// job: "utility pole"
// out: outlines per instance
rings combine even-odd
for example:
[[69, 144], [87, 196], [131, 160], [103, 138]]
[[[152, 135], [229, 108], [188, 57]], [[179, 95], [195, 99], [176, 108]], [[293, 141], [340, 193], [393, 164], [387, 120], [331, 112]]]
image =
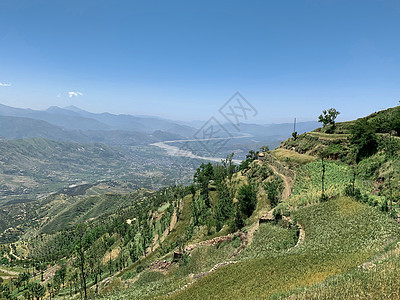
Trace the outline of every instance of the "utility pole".
[[296, 123], [296, 118], [294, 118], [294, 126], [292, 134], [293, 139], [296, 140], [297, 138]]

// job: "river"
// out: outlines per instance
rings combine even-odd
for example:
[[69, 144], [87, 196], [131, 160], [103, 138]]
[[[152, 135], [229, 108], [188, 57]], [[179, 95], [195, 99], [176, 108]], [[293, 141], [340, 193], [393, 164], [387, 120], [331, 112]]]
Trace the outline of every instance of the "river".
[[[219, 162], [226, 158], [222, 158], [207, 156], [200, 156], [195, 154], [189, 150], [184, 150], [179, 148], [175, 146], [170, 145], [170, 143], [174, 143], [179, 142], [179, 143], [186, 142], [197, 142], [217, 140], [225, 140], [243, 138], [247, 138], [251, 136], [247, 135], [243, 136], [239, 136], [226, 138], [218, 138], [198, 139], [176, 140], [171, 141], [157, 142], [150, 145], [155, 146], [165, 150], [167, 153], [167, 155], [181, 157], [185, 157], [194, 159], [198, 159], [215, 162]], [[234, 164], [240, 164], [241, 160], [234, 159], [232, 160]]]

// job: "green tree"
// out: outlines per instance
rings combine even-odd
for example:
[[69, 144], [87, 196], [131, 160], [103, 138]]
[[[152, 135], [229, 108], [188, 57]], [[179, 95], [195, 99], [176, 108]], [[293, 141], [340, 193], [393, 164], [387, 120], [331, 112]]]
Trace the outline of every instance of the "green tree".
[[340, 113], [335, 108], [331, 108], [327, 110], [323, 110], [322, 114], [319, 116], [318, 121], [318, 122], [322, 123], [324, 128], [326, 128], [329, 126], [330, 126], [328, 132], [333, 131], [333, 128], [334, 130], [336, 124], [335, 121], [337, 117]]
[[29, 288], [28, 288], [31, 293], [32, 296], [39, 300], [43, 297], [44, 297], [45, 293], [45, 287], [40, 284], [36, 282], [30, 284]]
[[246, 155], [246, 159], [248, 159], [252, 161], [257, 160], [255, 159], [259, 159], [258, 158], [259, 151], [256, 151], [250, 150], [248, 154]]
[[349, 140], [350, 144], [356, 148], [357, 154], [357, 158], [356, 156], [357, 161], [358, 161], [373, 154], [377, 151], [378, 143], [375, 128], [365, 119], [361, 119], [356, 121], [355, 125], [351, 128], [351, 134]]
[[194, 182], [199, 186], [200, 190], [200, 194], [204, 196], [205, 202], [208, 207], [212, 206], [209, 200], [209, 190], [208, 185], [209, 187], [210, 180], [212, 180], [214, 175], [214, 169], [210, 162], [206, 164], [202, 163], [200, 166], [196, 171], [195, 175], [194, 176]]
[[86, 268], [85, 241], [84, 236], [86, 232], [86, 225], [84, 224], [78, 224], [76, 227], [75, 232], [78, 238], [77, 243], [76, 241], [75, 249], [77, 256], [77, 261], [81, 279], [81, 288], [83, 291], [84, 295], [84, 299], [87, 299], [87, 287], [86, 282], [87, 278], [86, 273]]
[[65, 284], [65, 282], [67, 270], [66, 264], [64, 263], [63, 263], [60, 265], [60, 269], [57, 270], [55, 274], [60, 280], [60, 282], [63, 288]]
[[205, 196], [204, 195], [200, 195], [194, 199], [191, 204], [191, 214], [193, 218], [193, 223], [195, 226], [199, 225], [203, 225], [209, 213], [209, 208], [205, 200]]
[[188, 189], [190, 193], [191, 195], [192, 193], [192, 200], [195, 196], [196, 192], [196, 188], [194, 184], [191, 184], [188, 188]]
[[250, 150], [248, 154], [246, 155], [246, 159], [242, 161], [238, 169], [238, 170], [243, 171], [247, 171], [250, 167], [250, 163], [259, 158], [258, 157], [259, 151]]
[[298, 132], [297, 131], [293, 131], [295, 132], [292, 132], [292, 136], [294, 140], [296, 140], [298, 136]]
[[355, 183], [357, 175], [358, 164], [357, 159], [358, 153], [358, 149], [355, 147], [351, 147], [351, 149], [349, 155], [350, 160], [350, 164], [352, 167], [352, 171], [353, 173], [351, 185], [352, 187], [352, 195], [355, 195]]
[[257, 202], [255, 189], [254, 189], [253, 185], [243, 185], [243, 186], [239, 188], [237, 197], [239, 205], [239, 209], [242, 214], [247, 217], [250, 217], [254, 210], [255, 210]]
[[260, 152], [268, 152], [269, 150], [269, 146], [267, 145], [260, 147]]
[[233, 159], [234, 153], [230, 153], [232, 154], [227, 155], [226, 159], [222, 160], [222, 165], [226, 171], [226, 176], [227, 176], [229, 181], [231, 181], [233, 174], [237, 171], [237, 167], [236, 166], [233, 162]]
[[218, 203], [216, 211], [216, 221], [217, 219], [216, 228], [218, 232], [223, 226], [225, 222], [231, 218], [234, 212], [233, 201], [232, 197], [227, 189], [223, 190], [219, 190], [219, 196]]
[[275, 178], [271, 181], [269, 181], [264, 184], [264, 188], [267, 193], [268, 197], [268, 198], [270, 201], [271, 208], [275, 207], [278, 203], [279, 197], [280, 191], [281, 193], [282, 184], [280, 180]]

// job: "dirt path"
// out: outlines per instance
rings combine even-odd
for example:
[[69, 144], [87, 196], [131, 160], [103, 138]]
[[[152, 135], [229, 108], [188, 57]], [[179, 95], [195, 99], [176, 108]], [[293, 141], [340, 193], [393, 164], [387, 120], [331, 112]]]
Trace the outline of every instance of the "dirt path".
[[12, 271], [0, 268], [0, 272], [8, 274], [11, 276], [19, 275], [19, 272]]
[[376, 265], [392, 256], [394, 256], [396, 257], [400, 255], [400, 242], [398, 242], [395, 248], [384, 253], [380, 255], [374, 257], [368, 261], [358, 266], [359, 269], [366, 270], [371, 269], [376, 267]]
[[56, 265], [55, 266], [51, 266], [46, 269], [43, 275], [43, 280], [44, 278], [43, 284], [47, 282], [55, 276], [56, 271], [60, 269], [60, 266]]
[[214, 267], [209, 270], [209, 271], [197, 274], [195, 275], [193, 274], [189, 277], [193, 278], [193, 280], [185, 285], [178, 289], [168, 293], [167, 296], [170, 296], [175, 293], [183, 290], [187, 288], [196, 282], [198, 279], [203, 277], [213, 272], [219, 268], [227, 265], [239, 263], [236, 261], [224, 261], [224, 262], [216, 264]]
[[[189, 251], [194, 249], [199, 246], [208, 246], [213, 245], [221, 239], [231, 239], [233, 236], [238, 235], [241, 237], [242, 244], [228, 258], [232, 258], [236, 256], [244, 249], [251, 245], [253, 241], [255, 232], [259, 229], [260, 220], [257, 220], [252, 226], [248, 228], [246, 234], [238, 232], [227, 236], [218, 237], [208, 241], [204, 241], [196, 244], [190, 245], [184, 250]], [[268, 165], [276, 175], [282, 178], [284, 186], [284, 189], [282, 193], [282, 200], [285, 200], [289, 198], [291, 194], [291, 190], [293, 183], [293, 179], [279, 172], [277, 168], [271, 164]], [[213, 268], [206, 272], [201, 273], [193, 276], [194, 280], [185, 285], [179, 289], [172, 292], [168, 293], [168, 297], [174, 293], [185, 289], [194, 283], [198, 279], [211, 273], [221, 267], [226, 265], [233, 264], [237, 263], [239, 261], [224, 261], [224, 262], [216, 264]], [[299, 239], [295, 247], [299, 246], [303, 241], [305, 236], [305, 232], [303, 228], [299, 223], [298, 225], [300, 230]], [[261, 218], [266, 218], [273, 219], [273, 213], [274, 209], [267, 211], [260, 212]]]
[[272, 169], [275, 174], [282, 178], [284, 185], [284, 189], [282, 193], [282, 201], [283, 201], [289, 198], [291, 194], [291, 188], [293, 184], [293, 183], [292, 179], [279, 172], [275, 166], [271, 165], [268, 166]]
[[[285, 200], [289, 198], [291, 194], [291, 190], [293, 183], [293, 179], [279, 172], [275, 166], [271, 165], [270, 166], [274, 173], [282, 178], [284, 185], [284, 190], [282, 193], [282, 200]], [[306, 235], [305, 231], [303, 227], [300, 223], [296, 222], [298, 223], [296, 224], [299, 229], [299, 237], [297, 242], [295, 246], [293, 247], [297, 247], [301, 245], [305, 239], [305, 235]], [[271, 218], [273, 213], [273, 209], [264, 217], [269, 218]]]
[[13, 249], [10, 243], [9, 245], [10, 251], [10, 255], [14, 256], [17, 260], [23, 260], [15, 254], [13, 253]]
[[206, 246], [213, 246], [221, 243], [225, 241], [229, 241], [228, 242], [232, 241], [234, 237], [239, 235], [239, 234], [238, 232], [231, 234], [228, 234], [230, 235], [216, 237], [210, 240], [207, 240], [203, 241], [193, 244], [188, 245], [184, 250], [189, 252], [197, 248], [197, 247]]
[[295, 246], [293, 247], [297, 247], [301, 245], [305, 239], [305, 234], [306, 234], [304, 229], [302, 225], [301, 225], [298, 221], [297, 224], [296, 224], [299, 229], [300, 233], [299, 231], [299, 237], [297, 242]]
[[[293, 183], [293, 179], [279, 172], [277, 168], [271, 164], [267, 165], [271, 168], [275, 175], [276, 175], [282, 178], [284, 186], [284, 189], [282, 193], [282, 201], [283, 201], [289, 198], [291, 194], [291, 190]], [[247, 246], [251, 245], [252, 242], [254, 237], [254, 233], [258, 230], [260, 222], [256, 222], [251, 228], [249, 228], [247, 235]], [[273, 213], [274, 209], [271, 209], [271, 210], [261, 215], [260, 219], [272, 220], [274, 217], [273, 218]]]
[[[259, 221], [257, 221], [253, 226], [248, 229], [246, 236], [246, 244], [245, 246], [247, 247], [251, 245], [253, 241], [255, 232], [259, 229]], [[273, 211], [272, 209], [271, 211]]]

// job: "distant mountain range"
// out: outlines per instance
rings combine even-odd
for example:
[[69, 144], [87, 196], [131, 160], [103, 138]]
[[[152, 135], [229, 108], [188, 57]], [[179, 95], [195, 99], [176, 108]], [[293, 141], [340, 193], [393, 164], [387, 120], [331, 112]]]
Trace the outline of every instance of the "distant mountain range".
[[[0, 104], [0, 136], [9, 139], [34, 138], [39, 137], [51, 140], [86, 143], [100, 142], [112, 145], [139, 145], [148, 144], [159, 141], [174, 140], [189, 138], [202, 138], [198, 131], [200, 127], [200, 121], [185, 124], [184, 122], [168, 120], [160, 118], [147, 116], [136, 116], [124, 114], [117, 115], [108, 113], [92, 113], [73, 106], [62, 108], [53, 106], [45, 110], [37, 110], [16, 108]], [[241, 123], [238, 129], [229, 124], [224, 124], [220, 131], [220, 136], [236, 135], [251, 135], [255, 140], [266, 141], [272, 138], [282, 140], [289, 138], [293, 130], [293, 124], [287, 123], [262, 125]], [[318, 127], [318, 122], [303, 122], [297, 124], [297, 131], [301, 133], [309, 131]]]
[[129, 115], [116, 115], [108, 113], [91, 113], [80, 109], [74, 106], [63, 108], [53, 106], [44, 111], [38, 110], [16, 108], [3, 105], [0, 104], [0, 115], [5, 116], [21, 117], [42, 120], [54, 125], [69, 129], [78, 130], [119, 130], [139, 132], [151, 133], [157, 130], [162, 130], [168, 132], [173, 132], [185, 136], [189, 136], [195, 132], [195, 129], [189, 126], [180, 125], [172, 121], [150, 117], [140, 117]]
[[0, 104], [0, 136], [9, 139], [16, 139], [40, 137], [57, 141], [62, 141], [86, 143], [100, 142], [112, 145], [138, 145], [145, 144], [172, 139], [181, 139], [190, 137], [196, 132], [195, 128], [189, 126], [177, 124], [171, 121], [154, 118], [137, 117], [128, 115], [113, 115], [108, 113], [96, 114], [85, 111], [75, 107], [62, 108], [56, 107], [51, 107], [44, 111], [16, 108], [11, 107]]

